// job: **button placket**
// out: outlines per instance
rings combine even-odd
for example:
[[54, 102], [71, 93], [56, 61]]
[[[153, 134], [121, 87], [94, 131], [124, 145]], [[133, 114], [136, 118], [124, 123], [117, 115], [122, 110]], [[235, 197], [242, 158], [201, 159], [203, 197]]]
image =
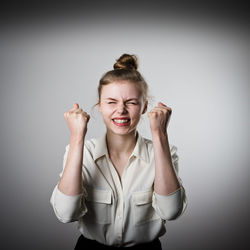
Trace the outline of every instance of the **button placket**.
[[117, 198], [116, 197], [117, 201], [116, 212], [115, 223], [114, 227], [115, 229], [117, 241], [117, 245], [121, 245], [122, 241], [123, 222], [123, 204], [124, 200], [123, 199], [123, 195], [122, 180], [120, 181], [118, 174], [115, 169], [110, 159], [108, 158], [109, 163], [111, 167], [110, 169], [112, 174], [115, 185], [116, 194]]
[[116, 213], [117, 215], [116, 220], [115, 224], [116, 222], [117, 235], [118, 243], [121, 244], [122, 240], [123, 224], [123, 203], [124, 203], [123, 199], [123, 195], [122, 190], [119, 189], [118, 198], [117, 209]]

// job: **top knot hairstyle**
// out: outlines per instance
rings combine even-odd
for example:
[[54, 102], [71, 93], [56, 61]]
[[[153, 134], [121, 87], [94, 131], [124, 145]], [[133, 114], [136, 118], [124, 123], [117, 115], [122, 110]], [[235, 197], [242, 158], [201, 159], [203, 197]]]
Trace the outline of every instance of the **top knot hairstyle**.
[[116, 62], [113, 67], [115, 69], [126, 69], [137, 70], [138, 66], [138, 60], [136, 56], [135, 55], [123, 54], [120, 58], [116, 60]]
[[145, 102], [148, 98], [148, 86], [146, 82], [138, 70], [137, 72], [138, 66], [138, 60], [136, 55], [124, 54], [117, 59], [115, 64], [113, 66], [114, 69], [107, 72], [103, 75], [99, 82], [98, 91], [98, 95], [99, 101], [100, 103], [101, 93], [103, 86], [107, 85], [113, 82], [124, 81], [126, 81], [134, 83], [139, 88], [143, 95], [144, 100]]

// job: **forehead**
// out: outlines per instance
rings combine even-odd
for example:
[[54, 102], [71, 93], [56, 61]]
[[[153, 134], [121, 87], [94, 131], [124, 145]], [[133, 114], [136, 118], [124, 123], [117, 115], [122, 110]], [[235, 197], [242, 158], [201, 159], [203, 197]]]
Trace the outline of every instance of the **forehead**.
[[141, 91], [139, 89], [136, 85], [135, 83], [126, 81], [120, 81], [118, 82], [114, 82], [103, 86], [101, 94], [101, 98], [112, 98], [116, 99], [121, 98], [140, 98], [142, 95]]

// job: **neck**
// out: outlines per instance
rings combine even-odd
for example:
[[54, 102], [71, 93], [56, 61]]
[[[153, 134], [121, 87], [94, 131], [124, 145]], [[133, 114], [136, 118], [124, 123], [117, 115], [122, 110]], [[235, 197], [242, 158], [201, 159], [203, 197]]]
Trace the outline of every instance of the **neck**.
[[136, 144], [137, 136], [137, 132], [136, 130], [126, 135], [120, 135], [114, 134], [108, 131], [107, 130], [106, 137], [106, 138], [108, 150], [110, 157], [115, 156], [113, 157], [118, 157], [122, 155], [130, 155], [133, 151]]

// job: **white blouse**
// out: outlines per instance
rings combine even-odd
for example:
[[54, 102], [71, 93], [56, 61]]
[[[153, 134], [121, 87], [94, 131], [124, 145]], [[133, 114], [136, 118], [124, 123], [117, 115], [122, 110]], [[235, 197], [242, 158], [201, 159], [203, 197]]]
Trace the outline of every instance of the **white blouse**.
[[[55, 187], [50, 200], [57, 218], [64, 223], [78, 221], [78, 227], [81, 233], [87, 238], [95, 240], [103, 244], [118, 246], [130, 246], [151, 241], [158, 237], [162, 236], [166, 231], [165, 226], [165, 221], [175, 219], [183, 213], [187, 205], [186, 195], [180, 178], [181, 187], [176, 191], [166, 196], [160, 195], [153, 191], [155, 175], [153, 145], [152, 141], [143, 137], [138, 133], [136, 145], [132, 153], [120, 179], [109, 157], [106, 142], [106, 133], [103, 137], [87, 140], [85, 141], [83, 153], [83, 173], [84, 190], [82, 194], [75, 196], [68, 196]], [[170, 144], [170, 148], [172, 160], [176, 173], [178, 173], [178, 159], [176, 146]], [[64, 169], [70, 145], [68, 144], [64, 155], [63, 164]], [[63, 170], [59, 176], [62, 176]]]

